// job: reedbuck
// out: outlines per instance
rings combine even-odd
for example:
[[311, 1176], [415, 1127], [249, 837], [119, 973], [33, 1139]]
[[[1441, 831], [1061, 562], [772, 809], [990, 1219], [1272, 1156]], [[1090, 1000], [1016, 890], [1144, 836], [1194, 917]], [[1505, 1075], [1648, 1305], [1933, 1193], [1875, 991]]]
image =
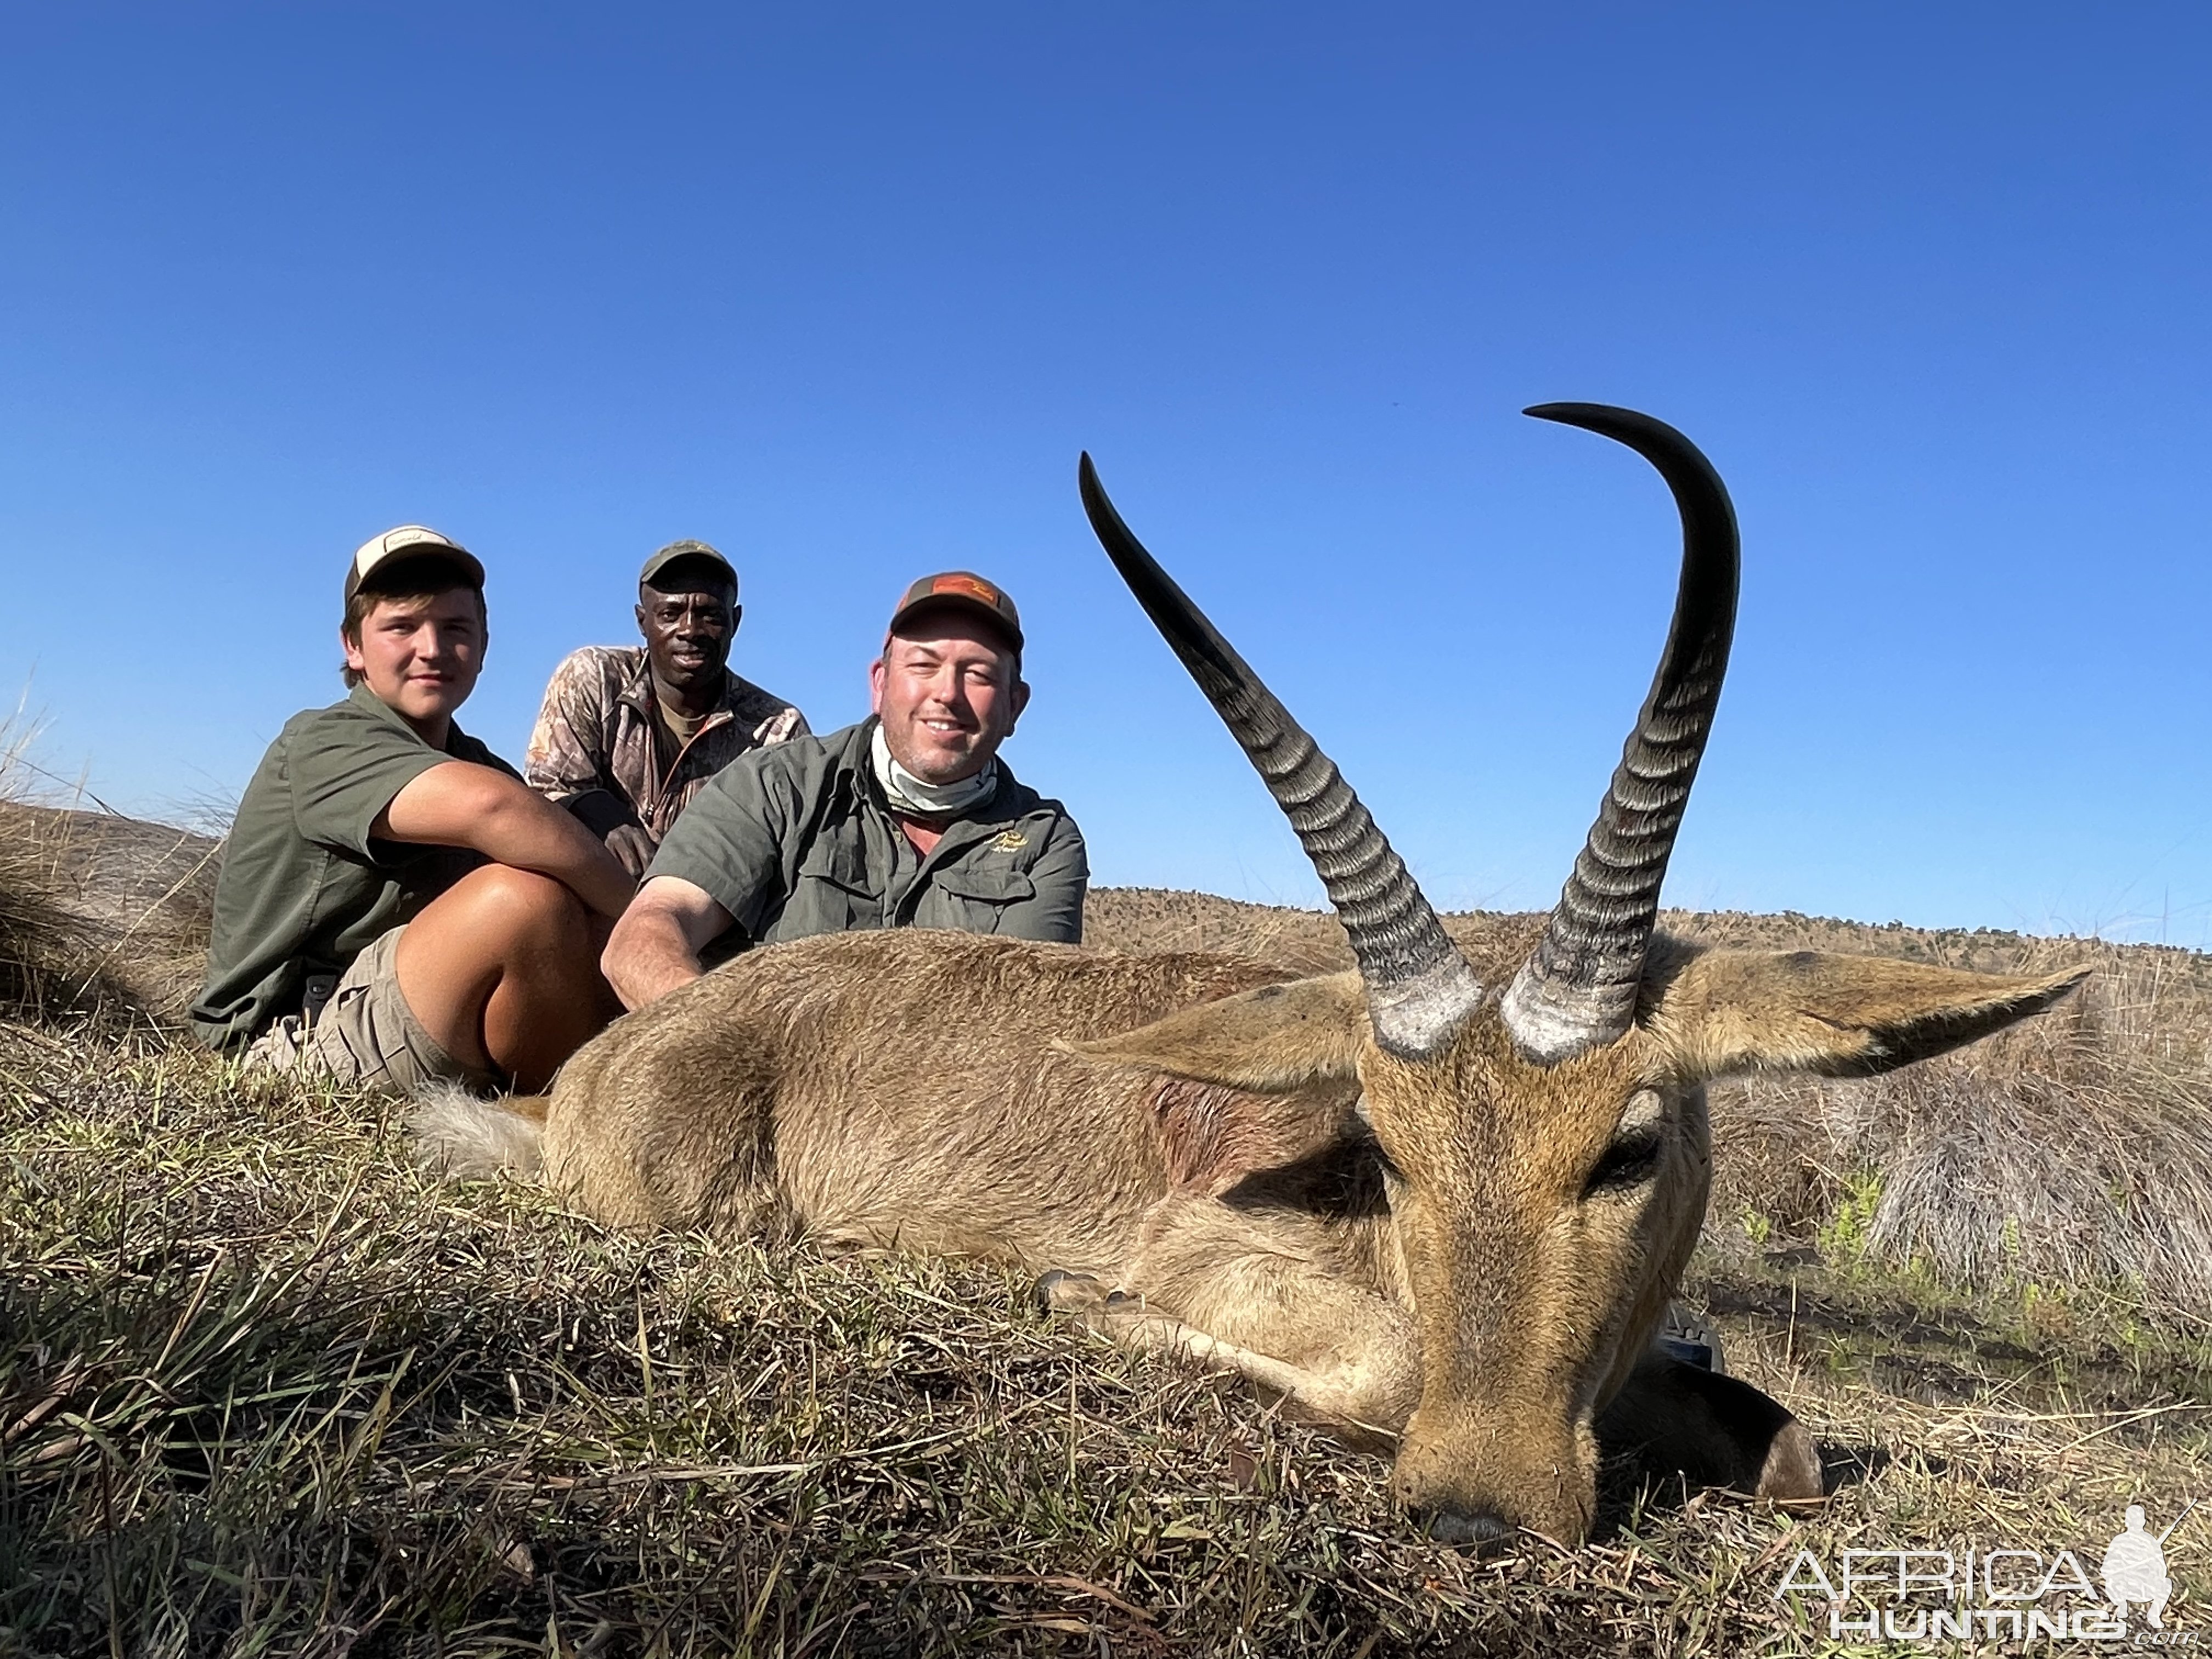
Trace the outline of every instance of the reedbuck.
[[1674, 621], [1654, 684], [1559, 902], [1530, 950], [1495, 963], [1463, 955], [1333, 764], [1126, 528], [1083, 459], [1083, 502], [1114, 563], [1258, 769], [1310, 854], [1350, 940], [1358, 971], [1302, 980], [1233, 956], [1124, 954], [933, 933], [839, 934], [757, 950], [622, 1020], [574, 1056], [544, 1100], [435, 1103], [418, 1121], [427, 1155], [459, 1170], [536, 1164], [593, 1215], [616, 1225], [807, 1232], [824, 1241], [987, 1257], [1037, 1269], [1047, 1300], [1118, 1340], [1230, 1365], [1308, 1413], [1396, 1442], [1395, 1492], [1437, 1537], [1485, 1543], [1519, 1526], [1577, 1540], [1592, 1521], [1598, 1430], [1694, 1477], [1782, 1498], [1818, 1495], [1821, 1468], [1809, 1435], [1778, 1405], [1742, 1382], [1679, 1363], [1652, 1340], [1703, 1220], [1711, 1171], [1704, 1082], [1758, 1066], [1868, 1075], [1952, 1048], [2049, 1006], [2081, 977], [2004, 978], [1869, 957], [1695, 950], [1653, 933], [1661, 884], [1723, 683], [1738, 587], [1735, 515], [1717, 476], [1683, 436], [1650, 417], [1604, 406], [1558, 404], [1529, 412], [1617, 438], [1658, 467], [1680, 507], [1686, 547]]

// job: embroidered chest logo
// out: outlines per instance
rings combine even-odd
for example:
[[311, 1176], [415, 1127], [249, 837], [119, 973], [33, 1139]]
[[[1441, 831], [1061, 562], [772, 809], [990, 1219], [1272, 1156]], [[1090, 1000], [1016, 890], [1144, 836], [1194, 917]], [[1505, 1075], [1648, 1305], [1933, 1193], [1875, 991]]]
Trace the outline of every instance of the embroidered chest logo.
[[1006, 830], [997, 836], [990, 844], [996, 850], [1009, 853], [1018, 851], [1028, 845], [1028, 838], [1024, 833], [1018, 830]]

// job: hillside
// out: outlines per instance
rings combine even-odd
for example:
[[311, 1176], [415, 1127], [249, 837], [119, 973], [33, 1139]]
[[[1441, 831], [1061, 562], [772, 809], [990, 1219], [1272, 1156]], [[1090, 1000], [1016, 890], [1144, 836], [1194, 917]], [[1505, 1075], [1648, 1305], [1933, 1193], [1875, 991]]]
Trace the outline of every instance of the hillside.
[[[1718, 943], [1887, 950], [1993, 968], [2091, 959], [2100, 969], [2080, 1001], [2038, 1026], [1882, 1081], [1735, 1085], [1715, 1093], [1719, 1193], [1686, 1294], [1716, 1312], [1734, 1368], [1789, 1404], [1821, 1438], [1834, 1494], [1802, 1514], [1648, 1486], [1632, 1458], [1608, 1463], [1599, 1537], [1571, 1552], [1534, 1540], [1481, 1562], [1416, 1537], [1388, 1501], [1386, 1465], [1280, 1419], [1218, 1377], [1100, 1348], [1032, 1312], [1024, 1284], [988, 1270], [684, 1238], [611, 1237], [520, 1182], [442, 1187], [416, 1174], [387, 1105], [234, 1073], [169, 1035], [215, 870], [210, 843], [169, 830], [15, 806], [0, 814], [0, 1654], [829, 1653], [1737, 1653], [1826, 1649], [1825, 1608], [1772, 1595], [1795, 1551], [2006, 1544], [2096, 1555], [2134, 1500], [2161, 1527], [2212, 1484], [2204, 1382], [2212, 1371], [2212, 1086], [2204, 958], [2140, 947], [1758, 917], [1670, 915], [1676, 932]], [[1232, 947], [1317, 969], [1338, 964], [1343, 945], [1328, 917], [1188, 894], [1107, 890], [1093, 898], [1093, 939], [1123, 949]], [[2192, 1522], [2167, 1547], [2181, 1589], [2168, 1624], [2193, 1628], [2208, 1559]], [[1509, 957], [1534, 919], [1459, 916], [1449, 924], [1483, 958]]]
[[[1731, 1247], [1736, 1230], [1780, 1249], [1805, 1245], [1844, 1207], [1874, 1258], [1971, 1285], [1997, 1273], [2058, 1285], [2124, 1285], [2175, 1312], [2212, 1321], [2212, 956], [2164, 947], [1984, 931], [1928, 930], [1799, 916], [1666, 911], [1662, 925], [1680, 937], [1715, 946], [1884, 953], [1988, 971], [2031, 971], [2086, 963], [2097, 969], [2086, 989], [2051, 1017], [1958, 1054], [1869, 1083], [1757, 1078], [1715, 1088], [1715, 1248]], [[0, 802], [0, 982], [57, 1006], [130, 1006], [160, 1022], [176, 1018], [196, 988], [221, 849], [205, 836], [106, 815]], [[1086, 939], [1104, 949], [1236, 951], [1313, 972], [1351, 965], [1340, 930], [1327, 914], [1152, 889], [1102, 889], [1091, 896]], [[1501, 981], [1534, 940], [1541, 916], [1468, 913], [1444, 919], [1471, 958]]]

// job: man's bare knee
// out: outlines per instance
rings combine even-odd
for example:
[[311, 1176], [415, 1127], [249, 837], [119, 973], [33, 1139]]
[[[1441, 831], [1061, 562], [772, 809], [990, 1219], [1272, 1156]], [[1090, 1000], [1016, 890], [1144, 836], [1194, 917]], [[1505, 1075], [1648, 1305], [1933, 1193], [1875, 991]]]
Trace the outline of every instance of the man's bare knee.
[[579, 949], [588, 948], [588, 913], [580, 901], [562, 883], [537, 872], [491, 864], [470, 873], [439, 902], [465, 915], [467, 927], [483, 939], [544, 947], [572, 945]]

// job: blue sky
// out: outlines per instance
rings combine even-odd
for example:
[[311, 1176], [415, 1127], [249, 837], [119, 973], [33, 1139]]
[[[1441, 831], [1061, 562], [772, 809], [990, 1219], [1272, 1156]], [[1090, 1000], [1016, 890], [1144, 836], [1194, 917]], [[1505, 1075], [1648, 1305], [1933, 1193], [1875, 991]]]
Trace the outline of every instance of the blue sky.
[[1641, 406], [1689, 432], [1729, 479], [1745, 532], [1746, 581], [1734, 671], [1668, 888], [1672, 902], [2212, 943], [2212, 528], [2205, 458], [2212, 453], [2212, 13], [2198, 6], [1267, 6], [10, 8], [0, 41], [0, 684], [46, 718], [36, 759], [140, 811], [234, 794], [286, 716], [337, 695], [333, 636], [343, 559], [366, 534], [410, 520], [447, 530], [491, 568], [492, 655], [465, 725], [518, 759], [545, 674], [569, 647], [626, 637], [635, 565], [666, 538], [704, 537], [739, 563], [747, 608], [738, 665], [830, 728], [859, 716], [883, 615], [910, 575], [962, 564], [1004, 581], [1024, 607], [1036, 700], [1008, 758], [1085, 823], [1098, 878], [1315, 902], [1319, 891], [1268, 800], [1089, 538], [1073, 477], [1086, 447], [1127, 519], [1334, 754], [1440, 904], [1540, 907], [1555, 896], [1657, 656], [1678, 538], [1662, 486], [1627, 451], [1516, 413], [1550, 398]]

